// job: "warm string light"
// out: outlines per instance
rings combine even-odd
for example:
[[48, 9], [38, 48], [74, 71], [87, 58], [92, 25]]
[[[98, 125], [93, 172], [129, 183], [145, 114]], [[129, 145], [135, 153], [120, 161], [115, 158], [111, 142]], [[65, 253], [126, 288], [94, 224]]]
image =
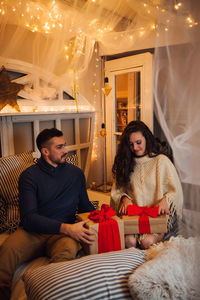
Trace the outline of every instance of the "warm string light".
[[[20, 22], [21, 22], [28, 28], [33, 32], [49, 33], [63, 28], [63, 17], [62, 13], [59, 12], [59, 9], [57, 5], [56, 6], [56, 1], [52, 1], [49, 7], [39, 6], [39, 3], [35, 3], [31, 2], [25, 4], [25, 1], [20, 1], [18, 2], [14, 5], [13, 6], [10, 4], [2, 1], [0, 4], [0, 15], [3, 15], [11, 13], [16, 14], [21, 17]], [[22, 4], [24, 3], [25, 5]]]
[[174, 9], [177, 10], [182, 6], [182, 3], [180, 2], [176, 3], [178, 2], [175, 0]]
[[[89, 35], [97, 41], [101, 41], [109, 32], [114, 33], [113, 37], [113, 43], [127, 37], [130, 43], [135, 43], [137, 38], [144, 38], [145, 34], [151, 30], [156, 31], [157, 35], [158, 25], [156, 24], [147, 24], [144, 26], [131, 32], [117, 33], [113, 32], [113, 28], [110, 24], [105, 25], [97, 18], [95, 17], [88, 19], [88, 23], [84, 31], [80, 28], [75, 30], [73, 20], [70, 24], [66, 25], [65, 21], [71, 19], [69, 15], [63, 13], [59, 7], [58, 2], [54, 0], [50, 2], [49, 6], [40, 5], [39, 2], [30, 2], [19, 0], [21, 1], [0, 1], [0, 16], [10, 13], [21, 16], [20, 22], [22, 22], [26, 28], [34, 33], [39, 32], [47, 34], [55, 33], [58, 30], [68, 30], [69, 34], [73, 32], [76, 37], [76, 49], [72, 49], [69, 45], [68, 51], [65, 48], [64, 55], [66, 62], [71, 62], [72, 59], [84, 55], [84, 39]], [[150, 5], [148, 1], [144, 2], [141, 1], [140, 5], [142, 6], [145, 14], [153, 14], [157, 15], [159, 7], [158, 1], [156, 1]], [[198, 22], [194, 20], [192, 16], [185, 17], [185, 22], [190, 28], [198, 25]], [[183, 6], [182, 2], [174, 0], [174, 10], [180, 10]], [[169, 31], [168, 25], [163, 27], [163, 31]], [[162, 14], [167, 12], [166, 8], [162, 8], [161, 10]], [[94, 0], [90, 0], [90, 5], [93, 5]]]
[[[95, 68], [93, 75], [93, 79], [92, 86], [94, 100], [93, 103], [94, 107], [96, 107], [97, 96], [99, 92], [99, 90], [97, 86], [97, 73], [99, 69], [99, 62], [98, 49], [96, 44], [95, 43], [94, 50]], [[92, 161], [97, 161], [98, 159], [98, 143], [97, 145], [98, 139], [98, 131], [99, 133], [98, 126], [99, 122], [96, 117], [95, 120], [95, 129], [93, 143], [92, 155], [91, 156]]]
[[197, 23], [191, 16], [188, 16], [186, 19], [186, 23], [187, 23], [189, 27], [193, 27], [198, 25], [198, 21]]

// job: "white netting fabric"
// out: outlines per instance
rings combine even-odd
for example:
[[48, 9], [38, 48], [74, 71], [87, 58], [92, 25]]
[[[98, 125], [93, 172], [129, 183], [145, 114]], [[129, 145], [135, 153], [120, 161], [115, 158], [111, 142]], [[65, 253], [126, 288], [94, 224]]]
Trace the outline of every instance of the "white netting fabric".
[[[171, 12], [174, 10], [174, 1], [168, 1], [167, 13], [159, 13], [157, 37], [154, 58], [154, 76], [153, 83], [155, 103], [155, 110], [160, 124], [173, 150], [176, 166], [183, 184], [184, 198], [184, 207], [188, 209], [186, 216], [188, 231], [199, 234], [200, 188], [200, 122], [199, 118], [200, 114], [199, 95], [200, 88], [199, 81], [200, 57], [200, 31], [199, 27], [200, 15], [200, 1], [192, 0], [183, 0], [176, 13], [176, 20]], [[165, 31], [161, 32], [159, 24], [165, 27]]]
[[[153, 66], [154, 73], [153, 88], [156, 114], [160, 124], [174, 152], [175, 162], [184, 186], [185, 207], [200, 211], [200, 126], [199, 117], [200, 113], [199, 96], [200, 85], [199, 81], [200, 59], [200, 0], [121, 0], [50, 0], [0, 0], [0, 59], [5, 60], [18, 60], [38, 67], [38, 72], [44, 71], [58, 76], [60, 81], [60, 87], [64, 82], [72, 86], [77, 77], [84, 78], [96, 46], [98, 43], [100, 55], [108, 55], [135, 50], [155, 47]], [[94, 103], [95, 108], [100, 104]]]
[[0, 56], [26, 62], [59, 76], [61, 81], [73, 80], [74, 72], [76, 72], [76, 76], [83, 76], [91, 59], [96, 41], [100, 46], [100, 52], [102, 55], [132, 50], [136, 46], [141, 48], [145, 40], [153, 37], [152, 42], [153, 47], [155, 40], [155, 26], [159, 8], [158, 4], [166, 1], [150, 0], [144, 1], [132, 0], [112, 0], [108, 1], [96, 0], [58, 0], [54, 1], [44, 0], [36, 1], [32, 0], [4, 0], [0, 2]]

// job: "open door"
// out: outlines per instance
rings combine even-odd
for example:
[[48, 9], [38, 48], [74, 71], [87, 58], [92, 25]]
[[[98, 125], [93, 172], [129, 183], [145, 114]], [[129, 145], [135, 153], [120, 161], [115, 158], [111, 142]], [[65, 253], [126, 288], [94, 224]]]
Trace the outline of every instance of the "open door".
[[107, 175], [107, 180], [112, 182], [112, 167], [117, 148], [120, 138], [120, 136], [128, 123], [133, 120], [143, 120], [153, 131], [153, 115], [152, 92], [152, 53], [146, 53], [105, 62], [105, 75], [108, 79], [109, 84], [112, 88], [112, 90], [105, 100], [105, 105], [106, 127], [107, 132], [106, 141], [106, 153]]

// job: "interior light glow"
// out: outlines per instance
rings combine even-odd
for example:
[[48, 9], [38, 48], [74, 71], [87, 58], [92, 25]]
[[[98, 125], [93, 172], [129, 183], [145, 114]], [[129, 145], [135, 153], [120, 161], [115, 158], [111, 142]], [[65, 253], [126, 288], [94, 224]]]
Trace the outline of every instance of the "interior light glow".
[[174, 5], [174, 9], [177, 10], [182, 6], [182, 3], [180, 2]]

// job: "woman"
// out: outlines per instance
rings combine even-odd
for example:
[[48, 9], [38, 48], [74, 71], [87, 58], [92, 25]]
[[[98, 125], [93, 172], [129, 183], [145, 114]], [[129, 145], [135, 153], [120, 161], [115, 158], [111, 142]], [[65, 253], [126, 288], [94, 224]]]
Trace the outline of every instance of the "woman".
[[[168, 215], [168, 237], [172, 235], [177, 225], [177, 217], [181, 217], [182, 213], [183, 194], [179, 178], [175, 168], [170, 159], [172, 159], [169, 154], [166, 147], [155, 138], [148, 127], [141, 121], [132, 121], [126, 127], [121, 137], [121, 141], [117, 152], [112, 170], [115, 181], [111, 191], [111, 206], [120, 213], [126, 214], [128, 205], [135, 203], [139, 206], [149, 206], [154, 205], [159, 207], [159, 214], [164, 214]], [[125, 243], [127, 248], [135, 246], [139, 243], [141, 248], [146, 249], [152, 245], [160, 241], [164, 238], [164, 234], [148, 234], [144, 235], [125, 235]]]

